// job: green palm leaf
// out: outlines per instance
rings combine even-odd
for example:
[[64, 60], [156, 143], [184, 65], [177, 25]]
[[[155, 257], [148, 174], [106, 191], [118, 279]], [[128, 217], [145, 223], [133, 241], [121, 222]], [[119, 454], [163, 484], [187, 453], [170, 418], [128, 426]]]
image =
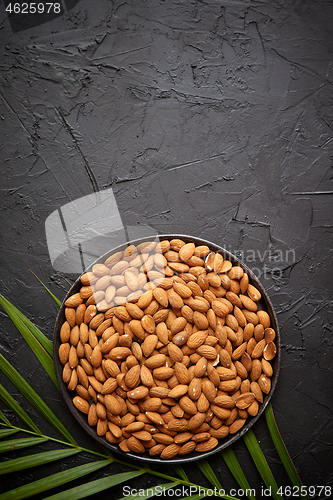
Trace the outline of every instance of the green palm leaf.
[[74, 445], [76, 445], [75, 441], [64, 426], [39, 396], [24, 379], [11, 365], [0, 353], [0, 368], [3, 372], [17, 388], [22, 394], [34, 407], [52, 426], [59, 433], [68, 441]]
[[48, 497], [43, 500], [62, 500], [66, 497], [66, 500], [79, 500], [112, 487], [119, 484], [124, 483], [135, 477], [142, 475], [146, 471], [130, 471], [132, 472], [121, 473], [114, 475], [109, 476], [89, 482], [57, 494]]
[[50, 356], [52, 357], [53, 353], [53, 347], [52, 343], [33, 323], [22, 313], [12, 304], [4, 297], [0, 293], [0, 303], [1, 305], [8, 315], [10, 317], [9, 313], [14, 314], [23, 322], [37, 340]]
[[185, 471], [182, 466], [175, 466], [173, 467], [175, 471], [184, 481], [188, 482], [189, 480], [187, 475]]
[[14, 429], [9, 428], [7, 429], [1, 429], [0, 432], [0, 439], [4, 438], [19, 432], [18, 430], [13, 428]]
[[64, 470], [58, 473], [48, 476], [45, 478], [32, 482], [9, 491], [0, 495], [0, 500], [20, 500], [49, 490], [62, 485], [86, 475], [110, 464], [109, 460], [101, 460], [75, 467], [68, 470]]
[[80, 452], [80, 449], [70, 448], [68, 449], [61, 449], [44, 452], [39, 453], [6, 461], [7, 462], [0, 463], [0, 475], [18, 471], [38, 466], [61, 459], [71, 456]]
[[241, 467], [231, 447], [229, 447], [221, 452], [223, 458], [226, 464], [236, 480], [242, 490], [246, 493], [247, 497], [251, 500], [255, 500], [254, 494], [255, 490], [251, 488]]
[[261, 476], [267, 488], [271, 488], [271, 492], [272, 496], [275, 500], [283, 500], [283, 497], [278, 493], [278, 487], [271, 471], [264, 456], [257, 440], [252, 430], [249, 430], [243, 437], [244, 441]]
[[[0, 420], [2, 420], [2, 422], [10, 427], [11, 427], [11, 423], [10, 422], [7, 418], [3, 413], [4, 412], [0, 411]], [[9, 393], [6, 390], [7, 394]]]
[[51, 355], [50, 355], [36, 338], [28, 327], [16, 313], [12, 305], [10, 304], [0, 295], [0, 303], [29, 346], [48, 374], [55, 385], [59, 388], [55, 373], [53, 360]]
[[269, 431], [277, 451], [283, 464], [290, 479], [293, 485], [297, 487], [302, 497], [309, 499], [308, 495], [302, 492], [302, 487], [303, 485], [296, 470], [288, 452], [283, 441], [277, 426], [271, 405], [270, 403], [265, 410], [265, 416]]
[[35, 277], [42, 285], [49, 294], [57, 304], [59, 306], [61, 306], [62, 303], [61, 302], [47, 287], [34, 272], [30, 270], [30, 271]]
[[8, 440], [0, 443], [0, 453], [17, 450], [20, 449], [39, 444], [48, 440], [44, 437], [31, 437], [29, 438], [25, 438]]
[[[4, 387], [0, 383], [0, 398], [14, 413], [19, 419], [27, 425], [30, 429], [38, 434], [42, 434], [38, 428], [29, 416]], [[7, 425], [11, 425], [9, 421], [7, 419]]]
[[200, 460], [197, 464], [201, 471], [209, 481], [212, 485], [218, 489], [218, 490], [223, 488], [222, 487], [215, 474], [212, 468], [207, 460]]

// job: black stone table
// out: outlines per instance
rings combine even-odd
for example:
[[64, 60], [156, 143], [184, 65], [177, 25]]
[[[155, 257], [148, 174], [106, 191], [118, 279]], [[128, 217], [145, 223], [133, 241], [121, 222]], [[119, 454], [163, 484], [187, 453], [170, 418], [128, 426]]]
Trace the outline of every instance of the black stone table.
[[[305, 485], [332, 485], [332, 191], [332, 86], [333, 82], [332, 35], [332, 3], [324, 0], [267, 1], [257, 0], [224, 1], [98, 0], [60, 1], [61, 10], [48, 15], [7, 15], [8, 0], [0, 4], [1, 60], [0, 64], [1, 184], [0, 292], [22, 311], [52, 340], [57, 306], [30, 271], [34, 272], [61, 301], [69, 287], [68, 276], [52, 266], [46, 239], [45, 222], [49, 215], [68, 203], [95, 192], [112, 189], [123, 226], [147, 225], [158, 233], [183, 233], [207, 239], [238, 255], [260, 277], [276, 309], [281, 332], [281, 371], [272, 404], [282, 437]], [[97, 447], [76, 424], [55, 388], [6, 315], [1, 311], [0, 350], [63, 420], [70, 431], [88, 448]], [[4, 490], [88, 460], [84, 455], [6, 478], [0, 485]], [[263, 418], [253, 428], [280, 486], [289, 485]], [[257, 489], [261, 482], [242, 440], [233, 447], [244, 469]], [[219, 455], [210, 461], [227, 491], [236, 486]], [[208, 484], [196, 467], [186, 469], [191, 479]], [[27, 409], [27, 405], [1, 373], [0, 380]], [[154, 483], [146, 475], [135, 483], [145, 489]], [[32, 408], [28, 411], [44, 431], [47, 427]], [[117, 499], [123, 496], [122, 489], [116, 490]], [[103, 477], [103, 471], [90, 478]], [[10, 415], [1, 402], [1, 409]]]

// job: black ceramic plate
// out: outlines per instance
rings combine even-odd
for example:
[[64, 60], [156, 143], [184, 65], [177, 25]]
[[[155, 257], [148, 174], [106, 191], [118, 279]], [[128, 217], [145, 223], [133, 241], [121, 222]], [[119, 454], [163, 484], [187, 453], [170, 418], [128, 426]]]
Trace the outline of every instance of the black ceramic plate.
[[[268, 395], [264, 395], [264, 399], [259, 408], [258, 414], [254, 417], [248, 417], [245, 424], [237, 434], [229, 435], [223, 439], [219, 440], [219, 445], [211, 451], [203, 453], [193, 452], [187, 455], [179, 456], [169, 460], [165, 460], [158, 457], [150, 457], [148, 453], [140, 454], [122, 452], [118, 446], [111, 444], [103, 437], [99, 437], [96, 432], [95, 428], [89, 426], [87, 422], [87, 416], [78, 410], [77, 410], [72, 401], [75, 394], [69, 391], [63, 381], [62, 376], [63, 367], [60, 362], [58, 356], [58, 351], [60, 344], [60, 330], [61, 326], [65, 320], [65, 308], [64, 303], [68, 297], [78, 292], [81, 286], [79, 277], [67, 294], [63, 302], [56, 320], [54, 336], [54, 359], [56, 375], [64, 398], [69, 408], [79, 425], [83, 427], [88, 434], [100, 443], [108, 448], [112, 451], [126, 457], [145, 462], [158, 463], [180, 463], [189, 462], [205, 458], [218, 452], [227, 447], [244, 435], [261, 416], [270, 400], [275, 389], [279, 372], [280, 362], [280, 341], [279, 330], [276, 315], [272, 304], [264, 288], [253, 272], [239, 259], [224, 249], [213, 243], [198, 238], [182, 235], [172, 234], [174, 235], [159, 235], [160, 240], [166, 239], [170, 240], [176, 238], [182, 239], [185, 242], [194, 242], [196, 246], [201, 245], [207, 245], [212, 251], [221, 253], [225, 261], [229, 260], [235, 265], [241, 266], [248, 275], [250, 283], [254, 285], [261, 293], [261, 300], [257, 303], [259, 309], [263, 309], [269, 314], [271, 321], [271, 327], [276, 331], [275, 345], [276, 343], [277, 352], [272, 364], [274, 372], [271, 381], [271, 389]], [[127, 244], [118, 247], [111, 250], [94, 262], [87, 270], [91, 270], [92, 266], [97, 263], [103, 263], [109, 255], [126, 248]], [[128, 242], [135, 245], [153, 239], [149, 237]]]

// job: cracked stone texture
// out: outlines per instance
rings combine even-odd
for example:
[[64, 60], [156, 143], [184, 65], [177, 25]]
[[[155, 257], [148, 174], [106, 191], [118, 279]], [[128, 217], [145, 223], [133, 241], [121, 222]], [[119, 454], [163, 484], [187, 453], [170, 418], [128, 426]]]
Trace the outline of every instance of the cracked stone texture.
[[[46, 217], [63, 205], [87, 194], [112, 187], [124, 225], [147, 224], [160, 233], [184, 233], [209, 240], [240, 256], [259, 275], [277, 311], [281, 332], [281, 372], [272, 403], [279, 429], [305, 486], [332, 484], [332, 191], [332, 136], [333, 114], [332, 4], [323, 0], [221, 2], [142, 0], [134, 1], [68, 2], [65, 14], [41, 26], [13, 33], [3, 3], [0, 7], [1, 69], [0, 79], [1, 155], [1, 291], [52, 339], [57, 307], [32, 274], [36, 274], [61, 300], [69, 287], [67, 280], [51, 268], [44, 228]], [[76, 425], [56, 390], [7, 317], [1, 312], [0, 344], [2, 353], [33, 385], [55, 412], [63, 416], [67, 426], [88, 447], [96, 446]], [[289, 484], [262, 419], [253, 427], [279, 485]], [[233, 447], [258, 493], [260, 480], [241, 441]], [[218, 455], [212, 461], [226, 490], [236, 486]], [[38, 479], [84, 457], [30, 471], [30, 479]], [[191, 480], [198, 481], [198, 469], [187, 468]], [[151, 485], [148, 478], [140, 478], [136, 484], [146, 488]], [[19, 474], [14, 483], [20, 485], [26, 481]], [[50, 432], [41, 420], [40, 429]], [[32, 408], [30, 414], [40, 421]]]

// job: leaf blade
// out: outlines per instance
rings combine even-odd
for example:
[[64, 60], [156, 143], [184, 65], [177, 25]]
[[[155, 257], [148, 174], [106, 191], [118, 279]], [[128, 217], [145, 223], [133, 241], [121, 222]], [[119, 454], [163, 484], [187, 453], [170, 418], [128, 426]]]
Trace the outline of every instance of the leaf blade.
[[70, 434], [65, 427], [40, 397], [10, 363], [6, 360], [2, 354], [0, 354], [0, 368], [3, 372], [22, 394], [57, 432], [63, 436], [67, 441], [74, 445], [78, 445]]
[[197, 464], [201, 471], [212, 485], [218, 489], [222, 489], [222, 487], [215, 474], [211, 466], [207, 460], [200, 460]]
[[88, 496], [95, 494], [136, 477], [146, 472], [139, 469], [139, 471], [133, 471], [124, 473], [120, 473], [115, 475], [109, 476], [86, 483], [57, 494], [50, 496], [43, 500], [62, 500], [66, 497], [66, 500], [79, 500]]
[[0, 443], [0, 453], [16, 450], [24, 448], [42, 443], [48, 441], [48, 439], [44, 437], [29, 437], [31, 438], [26, 438], [7, 440]]
[[0, 475], [2, 475], [13, 472], [22, 471], [22, 470], [35, 467], [61, 459], [76, 454], [80, 452], [80, 450], [73, 448], [67, 449], [59, 449], [35, 454], [14, 459], [4, 462], [0, 463]]
[[[0, 383], [0, 398], [14, 413], [19, 419], [23, 422], [32, 430], [38, 434], [42, 433], [29, 416], [4, 387]], [[10, 422], [8, 420], [9, 424], [10, 426]]]
[[18, 433], [19, 431], [18, 429], [10, 428], [6, 429], [0, 429], [0, 439], [7, 437], [14, 434]]
[[182, 466], [174, 466], [173, 468], [175, 471], [184, 481], [189, 482], [188, 476], [187, 475], [185, 471]]
[[228, 448], [224, 449], [221, 453], [224, 460], [227, 466], [234, 477], [238, 484], [244, 492], [246, 492], [247, 497], [251, 500], [255, 500], [255, 490], [251, 488], [243, 471], [233, 451], [230, 446]]
[[302, 489], [303, 484], [291, 459], [291, 458], [283, 441], [276, 422], [271, 404], [269, 404], [265, 411], [265, 416], [268, 428], [276, 449], [284, 466], [289, 478], [293, 485], [297, 487], [300, 494], [303, 498], [309, 499], [308, 494], [302, 494]]
[[47, 491], [56, 487], [61, 486], [97, 470], [110, 464], [110, 460], [98, 460], [100, 461], [93, 462], [68, 469], [35, 481], [11, 490], [0, 495], [0, 500], [22, 500], [31, 496]]
[[12, 304], [2, 295], [0, 293], [0, 303], [8, 315], [7, 308], [11, 309], [17, 316], [27, 327], [38, 341], [52, 358], [53, 352], [53, 347], [52, 343], [33, 323], [18, 309]]
[[259, 444], [252, 430], [249, 430], [243, 437], [244, 441], [259, 472], [267, 488], [271, 488], [272, 497], [276, 500], [283, 500], [283, 497], [278, 493], [278, 487], [275, 480], [273, 475], [263, 454]]
[[42, 285], [49, 294], [57, 304], [60, 307], [62, 304], [60, 300], [54, 295], [40, 279], [34, 272], [30, 270], [30, 271], [35, 277]]

